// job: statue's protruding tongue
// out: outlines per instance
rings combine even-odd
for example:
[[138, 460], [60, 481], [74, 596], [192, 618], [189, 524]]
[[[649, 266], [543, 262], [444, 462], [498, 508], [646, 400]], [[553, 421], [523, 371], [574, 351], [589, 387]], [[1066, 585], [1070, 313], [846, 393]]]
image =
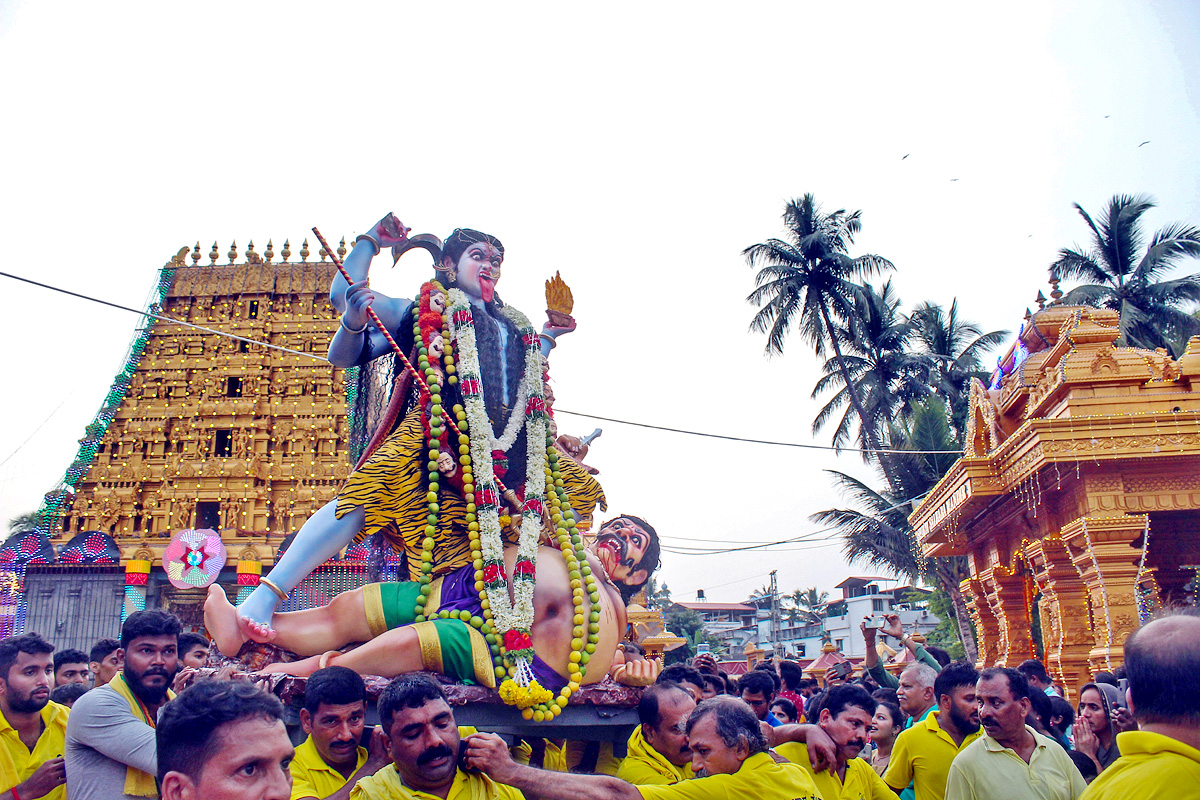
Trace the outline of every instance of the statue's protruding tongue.
[[481, 297], [485, 303], [492, 303], [494, 296], [494, 292], [495, 286], [493, 277], [485, 273], [480, 273], [479, 280]]

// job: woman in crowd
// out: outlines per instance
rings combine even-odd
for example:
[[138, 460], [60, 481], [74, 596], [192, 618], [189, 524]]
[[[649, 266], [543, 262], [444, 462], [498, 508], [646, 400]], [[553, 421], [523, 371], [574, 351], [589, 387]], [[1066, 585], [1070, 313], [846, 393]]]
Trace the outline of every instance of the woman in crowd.
[[878, 775], [884, 775], [888, 766], [894, 743], [904, 724], [904, 716], [897, 704], [885, 701], [878, 704], [868, 731], [869, 737], [875, 748], [871, 756], [871, 766]]

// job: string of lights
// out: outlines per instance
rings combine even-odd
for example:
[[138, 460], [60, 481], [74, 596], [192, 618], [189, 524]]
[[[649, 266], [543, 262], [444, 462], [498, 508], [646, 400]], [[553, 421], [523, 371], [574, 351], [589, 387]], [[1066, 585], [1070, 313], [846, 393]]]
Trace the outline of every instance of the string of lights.
[[[639, 422], [569, 410], [555, 407], [555, 413], [661, 431], [745, 443], [782, 447], [840, 452], [897, 453], [915, 455], [962, 455], [960, 450], [923, 450], [879, 448], [867, 451], [861, 448], [832, 446], [809, 443], [785, 442], [703, 432]], [[141, 310], [9, 273], [0, 271], [0, 277], [5, 277], [52, 291], [143, 316], [169, 324], [181, 325], [212, 334], [229, 338], [252, 345], [318, 360], [325, 361], [321, 355], [295, 350], [271, 343], [239, 336], [228, 332], [213, 329], [146, 310]]]

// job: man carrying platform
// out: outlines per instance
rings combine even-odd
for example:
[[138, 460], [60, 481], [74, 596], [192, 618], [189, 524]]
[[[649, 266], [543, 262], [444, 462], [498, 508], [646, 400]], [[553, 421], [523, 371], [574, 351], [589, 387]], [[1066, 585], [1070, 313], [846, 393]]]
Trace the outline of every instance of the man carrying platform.
[[893, 800], [896, 794], [876, 773], [869, 763], [857, 757], [867, 741], [867, 728], [870, 724], [877, 703], [865, 689], [855, 684], [844, 684], [830, 689], [822, 705], [817, 726], [832, 739], [835, 746], [835, 759], [829, 769], [817, 771], [812, 767], [807, 745], [798, 743], [780, 744], [776, 749], [778, 754], [808, 770], [823, 800]]
[[[492, 800], [523, 800], [520, 792], [478, 772], [463, 770], [460, 765], [460, 732], [441, 686], [426, 675], [403, 675], [391, 681], [380, 697], [378, 707], [383, 733], [392, 761], [374, 774], [359, 780], [350, 793], [351, 800], [472, 800], [477, 797]], [[547, 773], [564, 777], [563, 773]]]
[[291, 800], [310, 798], [314, 800], [348, 800], [352, 790], [359, 780], [374, 774], [389, 762], [382, 728], [374, 728], [368, 748], [359, 746], [365, 727], [366, 705], [366, 689], [363, 679], [351, 669], [335, 666], [318, 671], [308, 678], [305, 687], [305, 704], [299, 715], [301, 726], [308, 738], [297, 747], [291, 766], [292, 781]]
[[617, 773], [617, 777], [635, 785], [672, 784], [694, 777], [691, 766], [692, 754], [684, 727], [696, 704], [690, 692], [673, 683], [659, 682], [643, 691], [638, 708], [640, 722], [629, 738], [627, 754]]
[[634, 785], [610, 776], [565, 774], [545, 771], [514, 763], [502, 738], [489, 734], [477, 734], [467, 739], [466, 761], [469, 767], [482, 771], [494, 780], [548, 800], [704, 800], [753, 798], [757, 800], [815, 800], [820, 797], [808, 773], [798, 765], [777, 762], [770, 753], [758, 720], [746, 704], [735, 698], [721, 696], [703, 701], [688, 717], [685, 730], [692, 753], [692, 768], [704, 771], [706, 776], [669, 785]]

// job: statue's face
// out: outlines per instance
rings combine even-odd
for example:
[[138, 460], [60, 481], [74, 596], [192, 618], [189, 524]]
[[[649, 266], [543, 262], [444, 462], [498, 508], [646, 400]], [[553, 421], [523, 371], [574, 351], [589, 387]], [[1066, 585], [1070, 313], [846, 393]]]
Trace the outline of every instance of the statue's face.
[[618, 517], [604, 525], [600, 530], [596, 540], [591, 549], [604, 568], [609, 579], [615, 583], [636, 586], [644, 582], [648, 576], [647, 571], [638, 567], [650, 542], [650, 535], [634, 522], [624, 517]]
[[485, 302], [492, 302], [494, 295], [495, 287], [500, 278], [503, 255], [498, 249], [486, 242], [479, 242], [470, 245], [461, 256], [456, 267], [457, 274], [456, 283], [464, 292], [473, 297], [480, 298]]
[[448, 477], [452, 477], [457, 471], [457, 464], [450, 452], [440, 451], [437, 460], [439, 473]]

